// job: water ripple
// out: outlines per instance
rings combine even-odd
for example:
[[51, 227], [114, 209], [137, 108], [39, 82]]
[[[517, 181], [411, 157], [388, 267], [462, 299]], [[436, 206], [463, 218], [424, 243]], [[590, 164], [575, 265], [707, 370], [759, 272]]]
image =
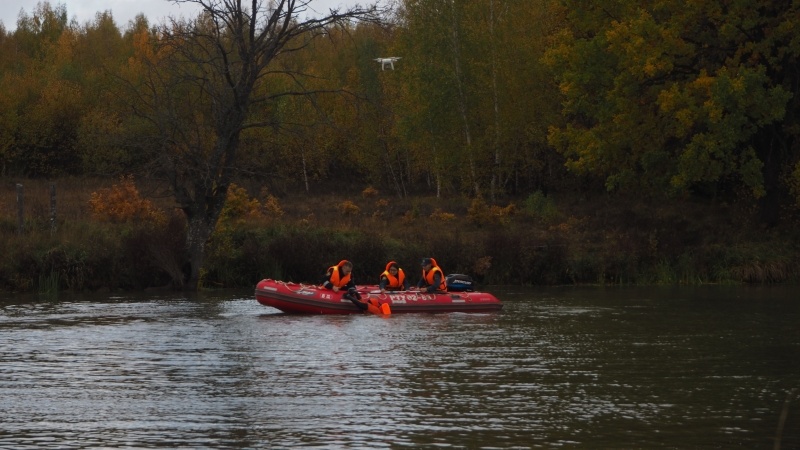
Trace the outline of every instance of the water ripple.
[[[3, 398], [0, 448], [311, 448], [393, 448], [416, 447], [469, 448], [669, 448], [768, 447], [774, 435], [776, 418], [790, 388], [800, 377], [800, 338], [794, 328], [800, 317], [797, 304], [776, 310], [750, 302], [728, 303], [725, 320], [710, 320], [718, 311], [707, 304], [656, 298], [603, 290], [603, 297], [594, 292], [506, 293], [504, 311], [490, 314], [428, 314], [377, 316], [290, 316], [259, 305], [247, 295], [209, 299], [125, 298], [86, 302], [0, 304], [0, 394]], [[783, 436], [784, 448], [800, 443], [799, 426], [794, 421]]]

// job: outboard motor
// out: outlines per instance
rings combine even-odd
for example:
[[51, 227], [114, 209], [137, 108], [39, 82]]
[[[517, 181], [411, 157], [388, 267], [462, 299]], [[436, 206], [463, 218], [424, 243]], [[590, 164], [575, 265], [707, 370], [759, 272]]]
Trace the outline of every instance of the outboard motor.
[[475, 285], [474, 281], [469, 275], [461, 274], [448, 274], [446, 277], [446, 282], [447, 288], [449, 292], [459, 292], [474, 291]]

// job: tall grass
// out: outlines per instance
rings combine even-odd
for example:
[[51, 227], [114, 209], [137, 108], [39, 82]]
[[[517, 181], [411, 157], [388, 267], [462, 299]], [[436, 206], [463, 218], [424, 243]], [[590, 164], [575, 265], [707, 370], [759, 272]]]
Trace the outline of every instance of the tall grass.
[[52, 271], [47, 274], [40, 274], [38, 281], [38, 292], [40, 297], [52, 301], [58, 300], [59, 286], [59, 275], [57, 271]]

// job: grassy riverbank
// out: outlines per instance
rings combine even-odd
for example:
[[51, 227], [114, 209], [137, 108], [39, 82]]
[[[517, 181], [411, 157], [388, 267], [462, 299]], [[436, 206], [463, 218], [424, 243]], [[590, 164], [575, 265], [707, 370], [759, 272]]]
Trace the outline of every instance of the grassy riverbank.
[[[752, 216], [745, 206], [691, 202], [655, 203], [617, 196], [555, 195], [532, 194], [519, 198], [506, 198], [496, 204], [460, 197], [418, 197], [399, 199], [370, 188], [337, 194], [273, 196], [266, 192], [251, 194], [238, 187], [230, 194], [228, 205], [210, 244], [202, 282], [204, 287], [250, 287], [263, 277], [315, 283], [326, 267], [344, 258], [353, 260], [358, 283], [375, 283], [387, 260], [397, 260], [416, 279], [421, 256], [435, 256], [447, 273], [467, 273], [483, 284], [668, 284], [792, 282], [800, 279], [800, 241], [796, 227], [765, 228], [742, 218]], [[56, 181], [56, 222], [51, 223], [50, 182], [7, 180], [0, 196], [0, 290], [15, 292], [69, 290], [136, 290], [166, 285], [184, 269], [184, 221], [169, 199], [155, 197], [156, 190], [146, 186], [124, 188], [124, 182], [75, 179]], [[24, 184], [24, 228], [19, 233], [16, 185]]]

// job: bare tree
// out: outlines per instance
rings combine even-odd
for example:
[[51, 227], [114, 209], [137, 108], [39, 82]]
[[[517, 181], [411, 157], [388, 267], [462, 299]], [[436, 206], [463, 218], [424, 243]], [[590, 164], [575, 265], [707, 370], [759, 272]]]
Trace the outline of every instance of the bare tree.
[[[187, 248], [190, 273], [187, 280], [172, 280], [176, 286], [188, 290], [197, 289], [208, 242], [224, 205], [229, 186], [240, 167], [238, 157], [241, 133], [248, 128], [279, 125], [274, 117], [263, 116], [271, 100], [288, 95], [313, 95], [317, 93], [304, 88], [302, 74], [281, 65], [282, 56], [303, 50], [315, 39], [325, 35], [331, 27], [344, 26], [358, 20], [377, 21], [384, 12], [376, 4], [352, 7], [345, 10], [332, 9], [322, 14], [313, 10], [311, 0], [172, 0], [176, 3], [194, 3], [202, 8], [201, 14], [192, 21], [171, 21], [149, 35], [156, 44], [138, 52], [142, 67], [134, 104], [138, 116], [145, 121], [153, 139], [149, 141], [151, 173], [166, 181], [169, 189], [187, 219]], [[279, 84], [269, 82], [276, 77], [283, 79]]]

